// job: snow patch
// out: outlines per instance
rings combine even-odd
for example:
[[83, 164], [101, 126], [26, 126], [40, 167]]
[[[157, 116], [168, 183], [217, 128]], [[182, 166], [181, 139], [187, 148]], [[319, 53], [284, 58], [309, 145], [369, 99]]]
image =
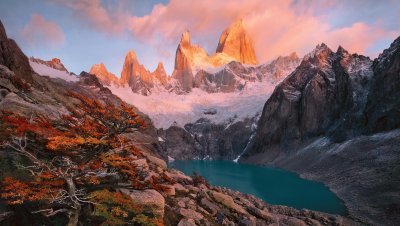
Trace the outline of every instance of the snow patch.
[[58, 78], [71, 82], [75, 82], [79, 81], [79, 78], [76, 76], [72, 75], [65, 71], [55, 69], [43, 64], [37, 63], [30, 60], [30, 62], [29, 60], [30, 65], [35, 72], [40, 75], [45, 76], [52, 78]]
[[[155, 127], [167, 129], [172, 125], [183, 127], [185, 124], [195, 122], [201, 118], [205, 118], [217, 124], [222, 124], [233, 123], [248, 118], [254, 117], [257, 113], [261, 112], [265, 103], [277, 84], [267, 80], [262, 82], [248, 82], [246, 88], [241, 91], [228, 93], [209, 93], [200, 89], [196, 88], [186, 95], [179, 95], [175, 93], [166, 91], [153, 93], [149, 96], [145, 96], [132, 92], [131, 88], [127, 87], [118, 87], [114, 85], [108, 86], [110, 90], [124, 101], [135, 106], [141, 111], [149, 116], [152, 120]], [[204, 114], [205, 109], [215, 109], [215, 114]]]
[[168, 156], [168, 162], [172, 162], [176, 160], [170, 156]]

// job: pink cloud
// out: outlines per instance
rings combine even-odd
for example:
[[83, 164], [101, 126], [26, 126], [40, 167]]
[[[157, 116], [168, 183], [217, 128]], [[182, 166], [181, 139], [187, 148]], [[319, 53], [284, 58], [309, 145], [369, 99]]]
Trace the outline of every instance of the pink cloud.
[[[215, 50], [219, 36], [223, 30], [238, 18], [243, 19], [248, 32], [254, 43], [259, 62], [265, 62], [282, 55], [287, 55], [294, 51], [302, 55], [310, 51], [319, 43], [324, 42], [333, 49], [340, 45], [352, 52], [369, 55], [374, 58], [378, 53], [371, 53], [367, 50], [381, 39], [392, 39], [399, 34], [400, 29], [392, 31], [384, 28], [377, 23], [367, 23], [361, 20], [347, 23], [338, 27], [333, 26], [333, 19], [338, 19], [339, 15], [332, 15], [325, 13], [336, 7], [337, 11], [342, 11], [347, 8], [352, 9], [361, 7], [358, 2], [346, 3], [336, 0], [319, 1], [299, 0], [223, 0], [219, 1], [211, 0], [194, 1], [178, 0], [172, 0], [165, 4], [155, 4], [150, 13], [143, 16], [135, 16], [128, 12], [127, 4], [134, 4], [129, 1], [119, 1], [107, 5], [100, 0], [51, 0], [72, 9], [74, 15], [92, 28], [113, 35], [125, 34], [125, 30], [130, 30], [134, 38], [145, 43], [158, 52], [160, 57], [166, 59], [173, 57], [176, 46], [183, 31], [189, 30], [193, 40], [211, 52]], [[370, 6], [376, 3], [369, 1]], [[386, 7], [390, 7], [389, 3]]]
[[387, 31], [379, 26], [358, 22], [337, 28], [331, 25], [329, 17], [317, 16], [314, 12], [318, 10], [325, 10], [334, 5], [338, 2], [333, 0], [322, 3], [311, 4], [315, 7], [310, 7], [310, 1], [301, 1], [295, 2], [288, 0], [275, 1], [271, 0], [236, 0], [216, 1], [212, 0], [196, 1], [186, 1], [172, 0], [166, 5], [156, 4], [151, 13], [142, 17], [130, 17], [130, 28], [135, 37], [153, 44], [160, 41], [166, 45], [176, 45], [182, 32], [187, 29], [191, 32], [192, 36], [203, 45], [216, 47], [218, 35], [232, 22], [238, 18], [243, 18], [245, 25], [250, 36], [253, 40], [259, 62], [265, 62], [281, 55], [285, 55], [295, 51], [300, 54], [304, 54], [310, 51], [319, 43], [324, 42], [334, 50], [340, 45], [352, 52], [366, 54], [369, 47], [381, 39], [394, 38], [399, 31]]
[[127, 27], [127, 21], [129, 20], [129, 16], [123, 9], [123, 3], [119, 1], [113, 9], [108, 9], [102, 5], [101, 0], [71, 0], [67, 1], [61, 0], [51, 0], [54, 2], [72, 9], [74, 16], [85, 19], [91, 27], [106, 33], [114, 35], [118, 35], [122, 33]]
[[30, 20], [26, 26], [22, 28], [20, 32], [23, 38], [29, 45], [34, 46], [46, 46], [50, 48], [57, 48], [63, 46], [65, 43], [65, 36], [63, 30], [54, 22], [46, 20], [42, 16], [37, 14], [33, 14]]

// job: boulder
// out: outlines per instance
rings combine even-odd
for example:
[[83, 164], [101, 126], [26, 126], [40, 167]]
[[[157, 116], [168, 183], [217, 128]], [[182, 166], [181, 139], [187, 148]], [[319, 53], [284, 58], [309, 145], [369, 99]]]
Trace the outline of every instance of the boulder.
[[167, 163], [165, 161], [150, 154], [143, 152], [143, 153], [151, 163], [153, 163], [158, 166], [162, 168], [163, 169], [167, 169]]
[[232, 197], [219, 192], [214, 191], [210, 191], [210, 195], [214, 198], [215, 201], [227, 207], [228, 208], [233, 210], [240, 214], [248, 215], [247, 211], [242, 207], [235, 203]]
[[216, 215], [217, 212], [222, 210], [217, 206], [217, 205], [213, 203], [209, 200], [206, 198], [202, 198], [200, 202], [200, 203], [206, 210], [210, 212], [212, 216]]
[[180, 220], [177, 226], [196, 226], [195, 221], [193, 219], [183, 218], [184, 219]]
[[147, 208], [153, 211], [154, 215], [161, 218], [164, 216], [164, 212], [165, 200], [163, 196], [158, 192], [157, 191], [152, 189], [142, 190], [119, 189], [120, 192], [129, 196], [130, 196], [133, 201], [134, 202], [138, 205], [142, 207]]
[[203, 215], [191, 209], [181, 208], [179, 210], [179, 214], [181, 214], [181, 215], [190, 219], [194, 219], [196, 221], [203, 219], [204, 217]]

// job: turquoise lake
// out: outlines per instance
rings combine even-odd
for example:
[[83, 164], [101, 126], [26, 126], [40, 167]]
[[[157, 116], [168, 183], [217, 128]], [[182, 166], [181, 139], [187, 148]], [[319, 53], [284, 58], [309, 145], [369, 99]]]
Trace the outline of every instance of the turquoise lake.
[[325, 186], [321, 183], [300, 178], [297, 174], [280, 169], [247, 164], [243, 164], [227, 161], [211, 161], [190, 160], [186, 161], [176, 161], [169, 163], [170, 167], [177, 169], [188, 175], [192, 175], [194, 171], [198, 173], [207, 179], [209, 183], [213, 185], [226, 187], [246, 193], [252, 194], [270, 204], [290, 206], [299, 209], [303, 208], [335, 214], [346, 215], [346, 209], [340, 199]]

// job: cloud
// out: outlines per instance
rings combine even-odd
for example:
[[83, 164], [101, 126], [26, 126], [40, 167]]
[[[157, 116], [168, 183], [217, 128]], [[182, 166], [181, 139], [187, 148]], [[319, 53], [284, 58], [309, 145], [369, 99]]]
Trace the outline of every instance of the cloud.
[[101, 0], [71, 0], [67, 1], [63, 0], [52, 0], [52, 2], [65, 6], [71, 9], [75, 17], [83, 19], [89, 26], [100, 31], [105, 32], [108, 34], [119, 35], [125, 31], [128, 27], [127, 22], [130, 16], [125, 12], [124, 7], [125, 2], [120, 1], [115, 4], [109, 4], [107, 8], [103, 5]]
[[182, 32], [187, 29], [191, 32], [192, 36], [203, 45], [216, 47], [219, 35], [230, 23], [239, 18], [243, 18], [247, 30], [254, 42], [257, 56], [260, 62], [268, 61], [280, 55], [284, 55], [296, 51], [301, 54], [308, 52], [319, 43], [324, 42], [333, 49], [340, 45], [352, 52], [367, 54], [370, 46], [382, 39], [393, 38], [400, 33], [400, 28], [396, 30], [385, 30], [381, 24], [361, 21], [353, 22], [339, 26], [334, 25], [335, 16], [341, 15], [329, 14], [334, 5], [343, 6], [336, 1], [332, 0], [323, 2], [283, 0], [279, 1], [269, 0], [236, 0], [216, 1], [212, 0], [196, 1], [186, 1], [172, 0], [166, 5], [159, 4], [154, 6], [150, 14], [140, 17], [130, 17], [130, 28], [135, 37], [150, 43], [161, 41], [166, 45], [176, 45]]
[[335, 0], [320, 1], [316, 0], [225, 0], [221, 1], [209, 0], [188, 1], [184, 0], [171, 0], [166, 4], [155, 4], [150, 13], [137, 17], [127, 10], [134, 8], [138, 2], [126, 1], [76, 0], [65, 1], [61, 0], [51, 0], [72, 10], [74, 16], [90, 27], [110, 35], [117, 35], [126, 34], [127, 29], [131, 32], [134, 39], [143, 42], [158, 52], [160, 58], [169, 59], [173, 54], [183, 31], [189, 30], [194, 41], [207, 49], [211, 55], [216, 47], [219, 36], [223, 30], [238, 18], [242, 18], [249, 34], [253, 41], [259, 62], [265, 62], [282, 55], [287, 55], [294, 51], [302, 55], [310, 51], [319, 43], [324, 42], [333, 49], [340, 45], [352, 52], [369, 55], [374, 58], [378, 52], [371, 52], [371, 47], [383, 40], [394, 39], [400, 32], [400, 28], [397, 22], [396, 12], [400, 9], [400, 3], [390, 1], [380, 4], [375, 8], [376, 2], [372, 0], [346, 2]]
[[31, 46], [46, 47], [54, 49], [61, 47], [65, 44], [65, 36], [63, 30], [54, 22], [46, 20], [41, 15], [37, 14], [33, 14], [29, 22], [20, 31], [22, 38]]

